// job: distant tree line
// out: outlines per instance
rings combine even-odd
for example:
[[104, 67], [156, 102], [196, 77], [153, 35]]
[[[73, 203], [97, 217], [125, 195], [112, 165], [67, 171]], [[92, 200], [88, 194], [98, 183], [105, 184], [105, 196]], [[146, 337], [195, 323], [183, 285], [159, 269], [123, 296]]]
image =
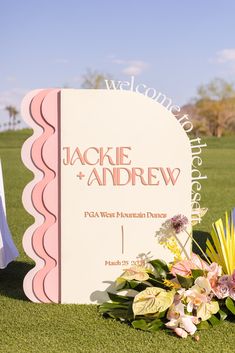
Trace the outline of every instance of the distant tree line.
[[[225, 134], [235, 134], [235, 89], [233, 84], [229, 83], [222, 79], [217, 78], [206, 84], [198, 87], [197, 96], [191, 104], [187, 104], [181, 107], [181, 112], [189, 115], [194, 125], [194, 129], [193, 131], [195, 135], [203, 135], [220, 137]], [[83, 77], [82, 88], [95, 89], [101, 89], [106, 88], [104, 82], [105, 79], [110, 78], [110, 75], [106, 75], [100, 72], [88, 70], [86, 74]]]
[[195, 135], [203, 134], [209, 136], [221, 137], [222, 135], [235, 133], [235, 90], [233, 84], [229, 83], [222, 79], [217, 78], [205, 85], [201, 85], [198, 89], [198, 95], [192, 104], [188, 104], [182, 107], [181, 111], [190, 116], [194, 124], [194, 131]]
[[[198, 89], [196, 98], [192, 102], [181, 107], [181, 112], [184, 114], [188, 114], [193, 123], [194, 127], [193, 131], [196, 136], [199, 135], [213, 136], [220, 137], [226, 134], [235, 134], [235, 89], [233, 84], [222, 79], [216, 78], [207, 84], [201, 85]], [[111, 79], [111, 76], [97, 71], [88, 70], [82, 77], [83, 80], [81, 86], [82, 88], [93, 89], [102, 89], [106, 88], [104, 79]], [[6, 130], [15, 130], [20, 121], [17, 117], [19, 112], [14, 105], [8, 105], [5, 109], [8, 113], [8, 121], [1, 125], [0, 128]]]

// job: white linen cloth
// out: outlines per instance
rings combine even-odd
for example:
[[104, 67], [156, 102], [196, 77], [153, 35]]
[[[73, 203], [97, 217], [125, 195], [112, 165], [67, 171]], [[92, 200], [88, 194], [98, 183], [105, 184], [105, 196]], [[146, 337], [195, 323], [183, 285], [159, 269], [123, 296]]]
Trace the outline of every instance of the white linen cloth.
[[0, 269], [4, 268], [19, 255], [18, 251], [13, 241], [8, 225], [6, 217], [6, 212], [5, 197], [3, 179], [1, 160], [0, 161]]

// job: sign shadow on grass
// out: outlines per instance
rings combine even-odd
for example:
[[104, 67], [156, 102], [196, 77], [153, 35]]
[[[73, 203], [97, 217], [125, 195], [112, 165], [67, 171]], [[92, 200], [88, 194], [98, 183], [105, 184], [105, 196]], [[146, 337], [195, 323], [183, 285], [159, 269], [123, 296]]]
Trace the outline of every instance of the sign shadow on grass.
[[4, 269], [0, 269], [0, 295], [11, 298], [26, 301], [28, 301], [28, 299], [25, 295], [23, 289], [23, 281], [25, 276], [34, 266], [35, 265], [24, 262], [17, 261], [13, 261]]

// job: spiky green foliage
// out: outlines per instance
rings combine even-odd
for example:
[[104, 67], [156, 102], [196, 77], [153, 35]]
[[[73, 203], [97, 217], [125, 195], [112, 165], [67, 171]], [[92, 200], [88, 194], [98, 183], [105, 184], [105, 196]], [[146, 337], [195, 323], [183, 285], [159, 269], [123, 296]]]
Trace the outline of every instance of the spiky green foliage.
[[212, 242], [208, 239], [206, 243], [207, 247], [206, 253], [213, 262], [216, 262], [223, 267], [222, 268], [224, 274], [232, 274], [235, 268], [235, 207], [230, 213], [226, 212], [225, 215], [225, 223], [224, 225], [222, 218], [213, 223], [212, 228], [211, 236], [212, 238]]

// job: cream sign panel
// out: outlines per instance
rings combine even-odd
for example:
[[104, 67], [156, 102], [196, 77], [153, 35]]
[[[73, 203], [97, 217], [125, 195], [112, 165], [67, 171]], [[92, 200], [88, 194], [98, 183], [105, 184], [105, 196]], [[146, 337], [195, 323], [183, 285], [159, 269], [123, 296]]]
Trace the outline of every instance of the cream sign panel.
[[[23, 159], [30, 169], [34, 171], [35, 177], [24, 193], [24, 203], [29, 212], [35, 215], [36, 220], [24, 237], [24, 246], [28, 254], [36, 260], [36, 266], [26, 277], [24, 285], [25, 292], [32, 301], [71, 303], [95, 303], [107, 300], [107, 290], [113, 290], [112, 278], [119, 277], [121, 270], [134, 265], [143, 264], [147, 257], [151, 256], [171, 261], [173, 255], [156, 242], [155, 233], [168, 218], [180, 213], [191, 219], [191, 165], [192, 159], [190, 142], [186, 133], [173, 114], [157, 102], [137, 93], [111, 90], [67, 90], [46, 90], [31, 92], [23, 102], [24, 118], [34, 126], [34, 134], [23, 149]], [[189, 253], [191, 244], [183, 234], [181, 240]], [[44, 221], [38, 220], [37, 213], [44, 216]]]

